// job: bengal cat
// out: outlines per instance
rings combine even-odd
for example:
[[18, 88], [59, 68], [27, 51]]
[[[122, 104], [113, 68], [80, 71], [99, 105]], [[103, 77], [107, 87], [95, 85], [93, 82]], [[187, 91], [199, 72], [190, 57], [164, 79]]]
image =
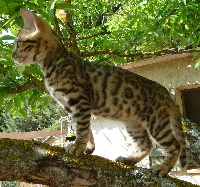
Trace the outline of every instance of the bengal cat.
[[67, 112], [71, 114], [76, 122], [76, 129], [77, 137], [74, 143], [70, 144], [67, 148], [68, 152], [73, 155], [79, 156], [85, 153], [89, 154], [93, 152], [95, 147], [90, 124], [91, 114], [117, 120], [123, 121], [133, 141], [137, 146], [137, 151], [128, 157], [117, 157], [117, 161], [129, 164], [135, 164], [140, 161], [150, 153], [153, 147], [149, 137], [152, 137], [166, 152], [166, 156], [163, 162], [159, 165], [153, 166], [153, 172], [161, 176], [168, 174], [179, 158], [182, 167], [186, 166], [186, 150], [179, 111], [174, 101], [166, 89], [158, 83], [123, 69], [116, 67], [107, 67], [89, 63], [84, 61], [78, 56], [71, 52], [67, 51], [59, 38], [51, 28], [49, 24], [28, 9], [22, 8], [21, 12], [24, 22], [24, 26], [18, 34], [14, 43], [14, 49], [12, 57], [18, 64], [27, 65], [37, 63], [42, 69], [44, 74], [46, 87], [52, 96]]

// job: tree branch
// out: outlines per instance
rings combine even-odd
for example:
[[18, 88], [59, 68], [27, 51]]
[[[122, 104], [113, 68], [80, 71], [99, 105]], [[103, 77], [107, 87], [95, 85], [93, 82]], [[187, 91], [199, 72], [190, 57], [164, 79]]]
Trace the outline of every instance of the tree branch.
[[[55, 15], [65, 24], [67, 32], [68, 32], [69, 39], [69, 43], [70, 42], [68, 46], [66, 46], [67, 48], [67, 50], [72, 51], [77, 54], [79, 55], [80, 53], [77, 43], [76, 39], [77, 37], [77, 33], [75, 29], [72, 17], [68, 10], [58, 10], [57, 14]], [[71, 0], [63, 0], [64, 3], [71, 4]]]
[[64, 44], [66, 40], [66, 38], [64, 38], [63, 34], [59, 26], [58, 20], [56, 14], [56, 5], [55, 7], [56, 3], [55, 3], [53, 8], [54, 14], [54, 19], [56, 30], [57, 33], [60, 38]]
[[80, 37], [75, 40], [78, 41], [79, 41], [92, 38], [97, 37], [103, 35], [110, 34], [110, 32], [106, 31], [102, 31], [102, 32], [89, 36], [84, 37]]
[[41, 81], [36, 78], [30, 74], [26, 73], [28, 72], [23, 72], [23, 75], [27, 77], [28, 78], [30, 79], [25, 83], [26, 84], [16, 86], [16, 87], [9, 90], [8, 93], [11, 94], [16, 94], [21, 93], [30, 89], [35, 88], [36, 88], [44, 92], [48, 92], [45, 87], [43, 81]]
[[53, 147], [46, 144], [34, 141], [5, 139], [0, 139], [0, 181], [8, 180], [47, 185], [51, 187], [60, 186], [58, 187], [81, 186], [91, 186], [95, 187], [102, 186], [110, 187], [115, 186], [163, 186], [164, 182], [168, 185], [190, 187], [197, 186], [190, 183], [169, 177], [165, 178], [159, 178], [152, 174], [150, 170], [140, 168], [132, 167], [111, 161], [98, 156], [86, 155], [79, 157], [75, 157], [68, 154], [66, 152], [63, 148]]
[[[180, 3], [176, 6], [178, 7], [176, 7], [170, 11], [170, 12], [160, 19], [160, 20], [155, 26], [156, 30], [157, 29], [161, 26], [163, 22], [173, 14], [179, 9]], [[158, 19], [158, 18], [157, 17], [157, 19]]]

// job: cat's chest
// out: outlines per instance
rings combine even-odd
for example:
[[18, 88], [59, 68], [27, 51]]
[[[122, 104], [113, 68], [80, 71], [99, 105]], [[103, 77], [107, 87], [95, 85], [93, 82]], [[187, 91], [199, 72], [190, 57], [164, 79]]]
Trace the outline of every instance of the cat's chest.
[[60, 98], [64, 97], [63, 96], [63, 93], [61, 93], [61, 90], [68, 89], [66, 88], [70, 87], [70, 83], [66, 84], [68, 83], [64, 84], [62, 79], [61, 81], [59, 77], [52, 77], [50, 78], [46, 78], [45, 81], [45, 85], [47, 89], [52, 96], [57, 99]]
[[68, 102], [70, 98], [69, 97], [68, 95], [63, 93], [64, 92], [60, 90], [63, 90], [62, 85], [60, 82], [56, 81], [50, 81], [47, 79], [45, 79], [45, 85], [47, 89], [50, 94], [62, 107], [66, 109], [67, 108], [69, 108]]
[[46, 78], [45, 81], [45, 85], [49, 92], [51, 93], [55, 92], [56, 89], [61, 86], [61, 82], [55, 77], [50, 77], [52, 78]]

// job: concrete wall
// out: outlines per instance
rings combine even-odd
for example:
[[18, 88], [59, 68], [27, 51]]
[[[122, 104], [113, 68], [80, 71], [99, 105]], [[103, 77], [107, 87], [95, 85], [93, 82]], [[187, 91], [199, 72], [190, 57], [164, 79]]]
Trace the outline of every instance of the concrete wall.
[[182, 98], [181, 91], [196, 88], [200, 88], [200, 70], [196, 71], [195, 68], [196, 60], [195, 60], [193, 55], [191, 54], [180, 54], [176, 55], [168, 55], [161, 57], [159, 57], [154, 60], [153, 59], [149, 60], [140, 61], [139, 63], [135, 63], [123, 66], [123, 68], [127, 69], [152, 80], [154, 80], [158, 82], [162, 85], [167, 88], [176, 101], [176, 102], [179, 107], [181, 114], [184, 114], [184, 104], [182, 100]]
[[157, 59], [153, 60], [148, 60], [140, 62], [136, 65], [132, 67], [130, 65], [128, 66], [124, 66], [124, 68], [128, 69], [134, 72], [150, 79], [158, 82], [165, 87], [174, 94], [173, 91], [175, 89], [182, 86], [195, 85], [200, 84], [200, 70], [196, 71], [194, 68], [196, 63], [191, 54], [184, 54], [182, 55], [176, 55], [173, 59], [173, 55], [171, 55], [171, 58], [161, 57]]

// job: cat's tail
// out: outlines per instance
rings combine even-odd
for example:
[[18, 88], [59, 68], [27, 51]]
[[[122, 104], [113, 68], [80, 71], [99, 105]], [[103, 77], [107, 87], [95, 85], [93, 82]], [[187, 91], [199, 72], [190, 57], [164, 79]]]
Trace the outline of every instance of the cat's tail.
[[187, 154], [186, 156], [187, 150], [185, 137], [183, 132], [181, 118], [179, 117], [175, 117], [173, 120], [173, 122], [172, 129], [175, 136], [175, 137], [179, 143], [181, 147], [181, 151], [179, 157], [179, 162], [183, 170], [186, 170], [187, 168]]
[[183, 170], [186, 170], [188, 166], [187, 165], [187, 160], [186, 153], [187, 151], [186, 146], [184, 147], [182, 147], [181, 152], [179, 157], [179, 161], [181, 166]]

